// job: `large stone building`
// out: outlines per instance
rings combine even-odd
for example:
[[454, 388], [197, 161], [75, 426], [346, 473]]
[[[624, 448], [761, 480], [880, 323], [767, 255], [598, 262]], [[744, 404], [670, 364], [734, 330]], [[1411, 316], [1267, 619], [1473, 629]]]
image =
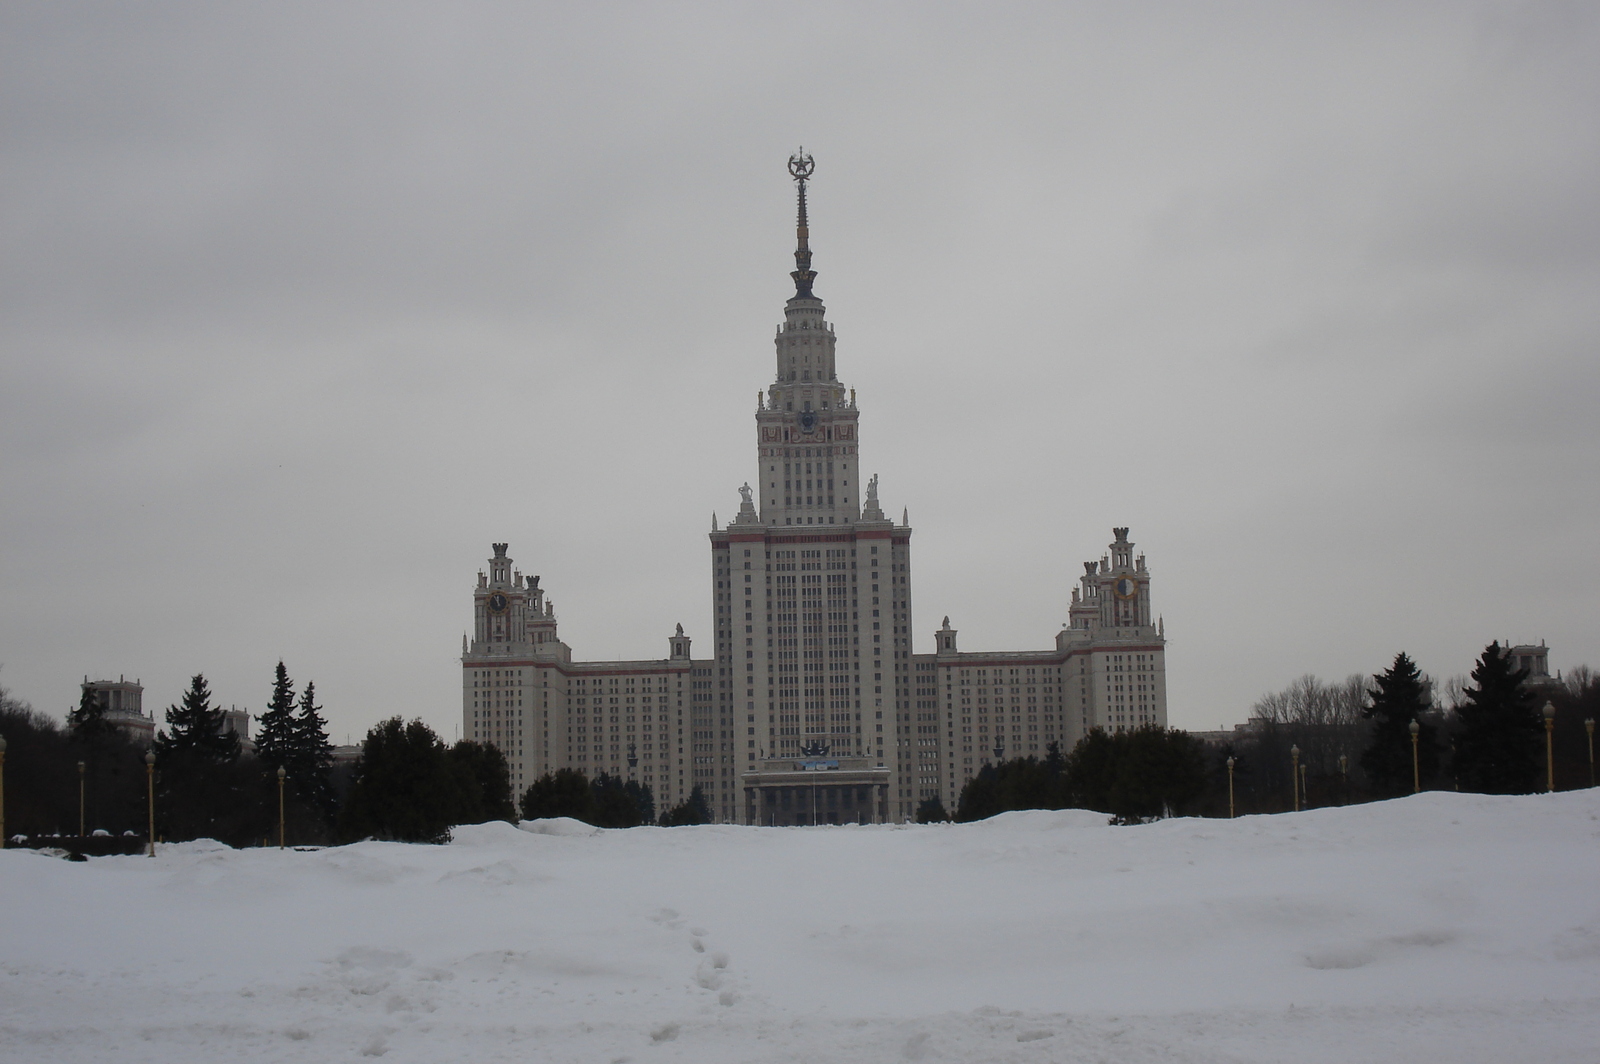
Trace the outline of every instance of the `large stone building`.
[[906, 819], [929, 797], [952, 809], [964, 782], [993, 759], [1043, 754], [1053, 741], [1068, 750], [1088, 729], [1166, 725], [1163, 631], [1151, 611], [1149, 571], [1123, 528], [1070, 592], [1069, 622], [1046, 651], [962, 652], [948, 618], [934, 634], [934, 653], [913, 653], [910, 526], [885, 517], [874, 475], [863, 483], [856, 395], [836, 375], [836, 336], [815, 293], [806, 211], [810, 158], [796, 155], [789, 164], [799, 187], [795, 287], [776, 335], [776, 376], [759, 396], [755, 416], [758, 481], [742, 488], [738, 515], [711, 533], [713, 634], [710, 656], [695, 659], [680, 624], [660, 660], [578, 663], [558, 636], [555, 610], [535, 577], [525, 578], [499, 543], [474, 589], [474, 631], [463, 647], [463, 734], [505, 750], [519, 792], [541, 774], [565, 767], [635, 779], [650, 786], [662, 807], [680, 802], [699, 784], [719, 821], [772, 824]]

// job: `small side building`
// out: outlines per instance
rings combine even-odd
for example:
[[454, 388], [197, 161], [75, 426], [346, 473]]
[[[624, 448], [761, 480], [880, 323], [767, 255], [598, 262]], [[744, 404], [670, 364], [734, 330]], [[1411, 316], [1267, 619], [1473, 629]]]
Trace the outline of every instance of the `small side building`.
[[80, 688], [85, 692], [92, 694], [99, 704], [106, 720], [114, 725], [138, 746], [149, 747], [154, 741], [156, 724], [153, 717], [144, 714], [142, 708], [142, 686], [139, 680], [129, 681], [122, 675], [117, 681], [103, 680], [91, 681], [86, 674]]

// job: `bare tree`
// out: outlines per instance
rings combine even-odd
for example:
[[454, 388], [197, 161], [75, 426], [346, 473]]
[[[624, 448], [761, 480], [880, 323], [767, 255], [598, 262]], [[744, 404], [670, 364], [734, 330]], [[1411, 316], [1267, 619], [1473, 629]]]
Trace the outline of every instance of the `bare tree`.
[[1451, 677], [1436, 687], [1434, 702], [1436, 708], [1446, 713], [1452, 713], [1466, 701], [1466, 692], [1469, 685], [1469, 678], [1461, 673]]

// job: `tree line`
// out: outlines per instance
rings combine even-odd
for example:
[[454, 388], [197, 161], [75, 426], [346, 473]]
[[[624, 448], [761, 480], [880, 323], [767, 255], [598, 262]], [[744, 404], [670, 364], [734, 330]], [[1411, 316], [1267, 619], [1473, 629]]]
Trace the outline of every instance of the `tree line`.
[[[1556, 787], [1589, 786], [1591, 768], [1583, 722], [1600, 711], [1600, 679], [1587, 666], [1572, 670], [1563, 686], [1535, 691], [1498, 643], [1489, 644], [1466, 679], [1438, 688], [1403, 651], [1383, 673], [1328, 684], [1308, 675], [1256, 702], [1249, 727], [1222, 744], [1207, 744], [1178, 729], [1093, 730], [1065, 754], [1053, 743], [1044, 758], [1025, 757], [984, 767], [963, 789], [953, 816], [937, 798], [922, 802], [917, 820], [979, 820], [1008, 810], [1084, 808], [1127, 823], [1163, 816], [1284, 811], [1296, 804], [1339, 804], [1400, 796], [1415, 788], [1523, 794], [1545, 788], [1544, 699], [1553, 702]], [[565, 768], [538, 778], [514, 804], [508, 764], [498, 747], [464, 740], [449, 746], [420, 720], [389, 719], [370, 729], [352, 766], [338, 773], [312, 682], [299, 695], [280, 661], [252, 753], [245, 751], [198, 673], [154, 741], [157, 836], [173, 841], [207, 837], [239, 846], [275, 839], [279, 816], [278, 768], [284, 769], [283, 811], [287, 837], [298, 844], [374, 839], [445, 841], [453, 824], [566, 816], [601, 827], [708, 823], [710, 808], [698, 785], [683, 803], [659, 813], [648, 785]], [[144, 751], [111, 721], [88, 689], [63, 726], [0, 690], [0, 734], [7, 738], [7, 830], [14, 835], [73, 834], [78, 825], [80, 775], [87, 828], [144, 834], [147, 816]]]
[[[1469, 676], [1439, 684], [1421, 672], [1409, 654], [1399, 652], [1384, 672], [1328, 685], [1309, 675], [1253, 705], [1251, 725], [1231, 741], [1213, 748], [1206, 812], [1226, 814], [1226, 759], [1233, 756], [1236, 801], [1239, 812], [1274, 812], [1293, 807], [1292, 750], [1298, 749], [1303, 774], [1299, 784], [1303, 804], [1324, 805], [1392, 798], [1411, 793], [1414, 788], [1509, 794], [1539, 792], [1547, 787], [1544, 702], [1555, 707], [1552, 738], [1556, 789], [1589, 786], [1588, 738], [1583, 722], [1600, 714], [1600, 684], [1591, 669], [1580, 665], [1559, 685], [1529, 686], [1527, 670], [1513, 669], [1509, 649], [1493, 641], [1476, 659]], [[1411, 726], [1417, 724], [1415, 771]]]
[[[1469, 677], [1449, 685], [1443, 696], [1403, 651], [1383, 672], [1328, 684], [1308, 675], [1254, 703], [1249, 727], [1222, 744], [1204, 743], [1183, 731], [1149, 726], [1111, 733], [1095, 728], [1065, 754], [1052, 743], [1045, 758], [1019, 758], [985, 767], [965, 785], [953, 815], [937, 797], [923, 802], [916, 817], [921, 822], [982, 819], [1007, 810], [1081, 808], [1104, 812], [1122, 824], [1175, 814], [1217, 816], [1293, 809], [1298, 786], [1301, 805], [1346, 804], [1401, 796], [1422, 788], [1509, 794], [1542, 791], [1546, 785], [1544, 701], [1554, 704], [1555, 785], [1560, 789], [1590, 786], [1589, 746], [1584, 724], [1600, 712], [1600, 679], [1587, 667], [1576, 668], [1561, 687], [1530, 688], [1527, 670], [1513, 670], [1508, 650], [1492, 642], [1478, 658]], [[1414, 766], [1412, 724], [1417, 725]]]
[[[1023, 757], [985, 766], [963, 787], [953, 819], [964, 822], [977, 821], [1009, 810], [1082, 808], [1106, 813], [1121, 824], [1186, 813], [1205, 789], [1205, 754], [1203, 744], [1182, 730], [1148, 726], [1113, 732], [1095, 728], [1077, 742], [1069, 754], [1063, 755], [1057, 742], [1048, 744], [1046, 758]], [[937, 797], [922, 802], [916, 817], [922, 823], [952, 819]]]
[[276, 837], [279, 810], [277, 768], [285, 768], [284, 812], [290, 836], [302, 842], [328, 842], [337, 808], [330, 744], [313, 683], [296, 699], [284, 665], [279, 662], [260, 742], [249, 752], [228, 725], [225, 709], [214, 703], [204, 674], [195, 674], [179, 702], [167, 708], [166, 727], [158, 731], [148, 752], [154, 755], [153, 771], [147, 776], [146, 749], [108, 718], [94, 691], [86, 688], [64, 724], [0, 691], [0, 733], [7, 738], [7, 832], [15, 835], [76, 835], [80, 817], [80, 764], [84, 830], [146, 835], [149, 820], [148, 787], [153, 782], [156, 835], [176, 842], [205, 836], [240, 846]]
[[686, 801], [657, 814], [651, 786], [602, 773], [591, 781], [579, 770], [562, 769], [544, 775], [534, 782], [523, 795], [520, 805], [524, 819], [567, 817], [599, 827], [624, 828], [654, 824], [665, 827], [704, 824], [712, 821], [709, 804], [700, 785], [695, 785]]
[[498, 747], [463, 740], [449, 747], [420, 719], [407, 723], [397, 717], [375, 726], [364, 740], [340, 823], [341, 836], [350, 840], [367, 837], [418, 842], [447, 842], [452, 825], [500, 820], [515, 822], [518, 810], [524, 819], [568, 817], [599, 827], [625, 828], [649, 824], [668, 826], [709, 823], [710, 808], [698, 785], [686, 801], [657, 815], [651, 787], [603, 773], [592, 780], [573, 768], [543, 775], [530, 785], [514, 808], [508, 765]]
[[[353, 763], [338, 769], [312, 681], [298, 694], [283, 661], [276, 666], [265, 711], [258, 718], [253, 750], [243, 746], [202, 674], [196, 674], [149, 748], [156, 761], [147, 778], [146, 750], [109, 719], [94, 692], [86, 689], [64, 725], [0, 690], [0, 734], [6, 738], [6, 824], [9, 835], [74, 835], [78, 832], [81, 764], [84, 829], [143, 835], [148, 831], [148, 783], [154, 784], [155, 834], [166, 842], [210, 838], [237, 846], [276, 842], [280, 815], [279, 768], [283, 770], [281, 811], [286, 840], [294, 844], [325, 844], [366, 839], [443, 843], [454, 825], [517, 819], [508, 763], [497, 746], [464, 740], [448, 745], [422, 721], [391, 718], [370, 728]], [[519, 801], [523, 817], [569, 816], [602, 827], [709, 823], [709, 804], [697, 786], [686, 801], [657, 815], [650, 787], [603, 774], [592, 780], [571, 769], [535, 780]]]

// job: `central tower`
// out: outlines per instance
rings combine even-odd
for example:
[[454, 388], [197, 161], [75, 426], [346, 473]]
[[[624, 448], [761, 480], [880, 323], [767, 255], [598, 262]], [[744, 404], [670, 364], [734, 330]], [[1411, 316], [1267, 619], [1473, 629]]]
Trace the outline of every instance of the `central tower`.
[[775, 336], [776, 371], [774, 382], [758, 399], [756, 415], [759, 455], [763, 459], [758, 492], [760, 521], [769, 526], [853, 524], [860, 515], [857, 456], [857, 414], [853, 391], [848, 393], [836, 375], [834, 332], [826, 320], [824, 304], [814, 295], [807, 211], [807, 184], [814, 170], [814, 161], [802, 151], [789, 159], [789, 170], [798, 187], [796, 269], [792, 272], [796, 292], [785, 304], [785, 320]]
[[[850, 816], [898, 820], [913, 811], [914, 792], [899, 770], [909, 745], [910, 631], [909, 526], [886, 519], [877, 497], [875, 476], [862, 488], [856, 398], [837, 378], [835, 334], [813, 289], [807, 194], [815, 162], [801, 150], [789, 159], [789, 172], [798, 187], [794, 288], [775, 336], [775, 379], [759, 396], [755, 411], [759, 487], [744, 486], [738, 516], [711, 534], [717, 655], [717, 719], [694, 728], [719, 765], [731, 762], [742, 800], [733, 815], [746, 823], [798, 822], [804, 811], [784, 804], [802, 791], [849, 804]], [[807, 813], [818, 823], [846, 812], [843, 805]], [[829, 775], [795, 777], [804, 764]]]

